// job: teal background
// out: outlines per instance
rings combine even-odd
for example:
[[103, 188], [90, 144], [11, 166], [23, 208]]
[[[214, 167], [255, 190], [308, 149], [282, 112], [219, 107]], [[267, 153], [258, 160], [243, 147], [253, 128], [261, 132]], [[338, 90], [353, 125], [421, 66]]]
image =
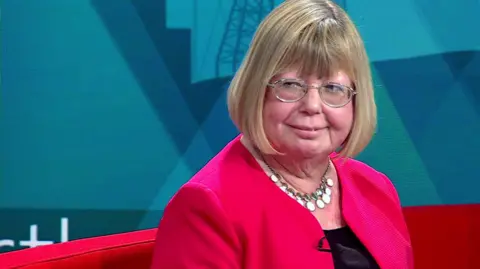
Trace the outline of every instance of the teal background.
[[[3, 0], [1, 4], [2, 20], [1, 83], [1, 131], [0, 240], [28, 240], [30, 225], [37, 224], [39, 239], [60, 241], [60, 217], [69, 218], [69, 239], [155, 227], [170, 196], [237, 133], [226, 112], [225, 90], [261, 18], [281, 1], [214, 0]], [[374, 72], [379, 115], [379, 129], [368, 149], [358, 157], [388, 175], [396, 186], [404, 206], [479, 203], [480, 173], [478, 169], [480, 140], [480, 1], [474, 0], [416, 0], [412, 1], [353, 0], [337, 2], [344, 7], [358, 26], [366, 44]], [[17, 242], [14, 248], [0, 248], [0, 252], [19, 249]]]

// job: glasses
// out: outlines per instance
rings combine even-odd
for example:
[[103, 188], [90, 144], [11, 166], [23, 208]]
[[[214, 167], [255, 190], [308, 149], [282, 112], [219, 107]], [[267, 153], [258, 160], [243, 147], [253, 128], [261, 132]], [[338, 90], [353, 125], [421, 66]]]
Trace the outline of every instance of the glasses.
[[308, 85], [303, 80], [297, 79], [284, 78], [268, 84], [267, 85], [271, 87], [277, 99], [281, 101], [290, 103], [300, 101], [306, 94], [309, 88], [313, 88], [318, 90], [321, 100], [327, 105], [335, 108], [342, 107], [349, 103], [356, 93], [356, 91], [350, 87], [340, 84], [331, 82], [320, 85]]

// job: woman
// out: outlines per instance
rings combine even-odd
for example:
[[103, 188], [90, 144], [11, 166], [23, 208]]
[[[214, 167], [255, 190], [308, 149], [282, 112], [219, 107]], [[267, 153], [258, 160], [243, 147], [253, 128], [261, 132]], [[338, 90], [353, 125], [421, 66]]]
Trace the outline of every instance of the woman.
[[410, 239], [395, 188], [385, 175], [352, 158], [364, 149], [369, 142], [376, 126], [376, 109], [368, 60], [362, 40], [352, 22], [341, 8], [326, 0], [287, 0], [271, 12], [259, 27], [244, 61], [232, 81], [228, 94], [228, 106], [231, 117], [241, 133], [176, 193], [166, 208], [158, 229], [152, 268], [247, 268], [251, 269], [314, 268], [373, 268], [404, 269], [413, 268]]

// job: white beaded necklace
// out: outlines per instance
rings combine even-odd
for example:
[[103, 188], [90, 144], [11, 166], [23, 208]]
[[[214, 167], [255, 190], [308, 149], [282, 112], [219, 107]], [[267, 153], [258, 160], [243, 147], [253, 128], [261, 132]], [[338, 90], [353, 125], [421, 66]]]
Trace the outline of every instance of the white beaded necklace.
[[326, 207], [331, 201], [331, 196], [332, 192], [331, 188], [334, 184], [333, 179], [325, 177], [330, 167], [331, 160], [329, 160], [327, 167], [324, 173], [319, 187], [313, 192], [309, 194], [303, 193], [298, 192], [287, 184], [281, 175], [274, 170], [271, 166], [266, 163], [261, 154], [259, 154], [262, 159], [263, 163], [267, 166], [271, 173], [270, 178], [276, 185], [288, 195], [292, 198], [297, 200], [301, 205], [307, 208], [310, 212], [314, 212], [317, 208], [322, 209]]

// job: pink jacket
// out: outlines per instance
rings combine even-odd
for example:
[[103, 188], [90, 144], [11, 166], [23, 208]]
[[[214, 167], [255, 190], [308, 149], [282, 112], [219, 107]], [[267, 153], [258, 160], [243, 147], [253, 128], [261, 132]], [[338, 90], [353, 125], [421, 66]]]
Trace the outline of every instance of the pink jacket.
[[[232, 141], [189, 181], [183, 186], [167, 205], [159, 225], [153, 260], [152, 269], [169, 268], [179, 269], [186, 268], [225, 268], [272, 269], [309, 268], [334, 269], [331, 253], [317, 251], [318, 241], [324, 236], [322, 228], [312, 214], [278, 188], [263, 171], [254, 158], [241, 142], [239, 136]], [[343, 216], [346, 222], [374, 257], [381, 268], [392, 269], [413, 269], [413, 256], [408, 232], [397, 193], [393, 185], [385, 175], [356, 160], [349, 160], [344, 163], [341, 159], [333, 159], [341, 184]]]

